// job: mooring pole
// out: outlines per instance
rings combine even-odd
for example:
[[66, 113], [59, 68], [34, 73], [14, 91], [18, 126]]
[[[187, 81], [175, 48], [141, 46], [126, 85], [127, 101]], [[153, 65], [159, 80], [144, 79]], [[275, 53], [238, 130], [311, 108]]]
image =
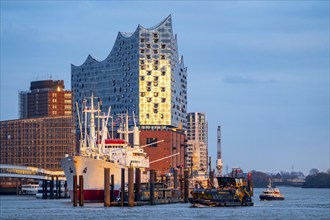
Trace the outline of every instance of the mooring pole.
[[84, 180], [82, 175], [79, 175], [79, 206], [84, 206]]
[[19, 195], [19, 191], [18, 178], [16, 178], [16, 195]]
[[114, 175], [111, 175], [110, 191], [110, 201], [112, 202], [115, 200], [114, 197], [115, 199], [114, 194]]
[[184, 198], [184, 187], [182, 174], [179, 174], [179, 178], [180, 188], [181, 196], [179, 197]]
[[64, 197], [67, 198], [68, 197], [67, 192], [68, 192], [67, 181], [65, 181], [64, 184]]
[[176, 169], [175, 168], [173, 173], [174, 179], [174, 189], [177, 189], [178, 187], [178, 180], [177, 182], [178, 170]]
[[170, 181], [170, 177], [169, 176], [165, 176], [165, 180], [167, 187], [172, 186]]
[[124, 206], [125, 190], [125, 168], [122, 168], [121, 171], [121, 206]]
[[150, 170], [150, 179], [149, 177], [150, 185], [150, 203], [151, 205], [155, 205], [155, 198], [154, 194], [155, 184], [155, 172], [154, 170]]
[[140, 201], [142, 199], [140, 198], [141, 192], [141, 172], [140, 168], [136, 168], [135, 173], [135, 187], [136, 185], [135, 194], [135, 199], [136, 201]]
[[43, 189], [42, 193], [42, 197], [43, 199], [47, 199], [47, 184], [46, 180], [42, 180], [42, 189]]
[[56, 188], [55, 186], [56, 194], [56, 198], [59, 199], [60, 197], [60, 189], [59, 182], [59, 178], [60, 177], [56, 176]]
[[188, 181], [189, 172], [190, 171], [186, 170], [184, 172], [184, 203], [188, 203], [189, 189], [189, 179]]
[[77, 175], [74, 175], [73, 178], [73, 206], [77, 206]]
[[134, 180], [133, 175], [134, 177], [133, 173], [134, 175], [133, 171], [134, 173], [133, 167], [129, 167], [128, 170], [128, 205], [129, 207], [133, 207], [134, 205]]
[[54, 176], [51, 177], [50, 188], [50, 199], [53, 199], [54, 197]]
[[154, 182], [157, 182], [157, 173], [154, 169]]
[[110, 168], [104, 168], [104, 207], [110, 207]]

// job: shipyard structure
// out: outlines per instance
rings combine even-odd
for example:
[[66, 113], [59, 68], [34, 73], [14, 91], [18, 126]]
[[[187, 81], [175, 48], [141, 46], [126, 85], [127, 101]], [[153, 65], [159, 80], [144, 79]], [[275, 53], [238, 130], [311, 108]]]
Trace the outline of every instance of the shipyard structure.
[[[187, 123], [187, 69], [184, 64], [183, 57], [178, 54], [177, 36], [173, 34], [172, 19], [170, 15], [157, 25], [147, 28], [139, 25], [133, 33], [119, 32], [112, 49], [108, 56], [104, 60], [99, 61], [89, 55], [82, 65], [71, 65], [71, 83], [73, 95], [73, 102], [82, 107], [90, 101], [84, 99], [93, 95], [98, 98], [101, 103], [98, 107], [100, 111], [106, 111], [111, 106], [112, 127], [108, 130], [117, 129], [122, 120], [118, 115], [128, 112], [131, 116], [134, 111], [136, 123], [140, 128], [141, 132], [140, 145], [163, 140], [163, 142], [143, 148], [150, 156], [150, 167], [163, 174], [168, 173], [170, 169], [183, 167], [185, 158], [185, 131]], [[75, 106], [74, 107], [77, 134], [80, 133], [79, 124]], [[85, 125], [83, 123], [82, 131]], [[168, 158], [163, 160], [160, 158]]]

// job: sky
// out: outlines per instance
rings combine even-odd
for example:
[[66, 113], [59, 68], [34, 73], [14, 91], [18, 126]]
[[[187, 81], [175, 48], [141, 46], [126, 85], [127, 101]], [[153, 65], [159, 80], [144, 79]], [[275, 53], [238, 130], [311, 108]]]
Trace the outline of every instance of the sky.
[[66, 88], [71, 90], [71, 64], [81, 65], [90, 53], [97, 60], [104, 60], [110, 52], [119, 31], [134, 32], [138, 25], [149, 27], [156, 25], [170, 14], [172, 15], [173, 29], [178, 38], [179, 55], [183, 55], [185, 65], [188, 69], [188, 112], [206, 112], [208, 120], [209, 140], [208, 146], [214, 169], [216, 158], [216, 138], [217, 126], [222, 126], [222, 153], [225, 173], [227, 168], [240, 167], [245, 171], [255, 170], [275, 173], [283, 171], [302, 171], [306, 176], [313, 167], [325, 172], [330, 168], [329, 121], [329, 1], [142, 1], [1, 1], [1, 58], [0, 62], [1, 78], [1, 101], [0, 120], [18, 119], [18, 92], [29, 90], [30, 81], [53, 79], [64, 79]]

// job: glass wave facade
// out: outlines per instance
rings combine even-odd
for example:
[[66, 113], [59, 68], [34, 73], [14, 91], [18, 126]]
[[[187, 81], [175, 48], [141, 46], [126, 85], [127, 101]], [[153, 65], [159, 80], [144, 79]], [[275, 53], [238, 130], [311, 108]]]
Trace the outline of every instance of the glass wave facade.
[[139, 125], [145, 128], [157, 126], [162, 126], [178, 128], [186, 128], [187, 98], [187, 69], [184, 65], [183, 58], [178, 56], [177, 37], [173, 34], [171, 14], [167, 18], [154, 27], [148, 28], [139, 25], [134, 33], [119, 32], [113, 47], [106, 59], [102, 61], [98, 61], [89, 55], [84, 63], [79, 66], [71, 65], [71, 83], [74, 96], [74, 102], [78, 102], [80, 107], [84, 98], [91, 96], [91, 93], [102, 100], [102, 105], [101, 110], [106, 111], [111, 105], [111, 112], [114, 116], [128, 111], [131, 115], [133, 111], [137, 117], [137, 121]]

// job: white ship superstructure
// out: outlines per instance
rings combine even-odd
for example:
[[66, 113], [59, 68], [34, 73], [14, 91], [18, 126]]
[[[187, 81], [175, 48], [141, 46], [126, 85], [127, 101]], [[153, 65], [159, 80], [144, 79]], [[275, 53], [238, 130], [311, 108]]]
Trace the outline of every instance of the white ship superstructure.
[[[94, 98], [92, 95], [90, 103], [91, 103], [89, 108], [85, 107], [83, 111], [85, 116], [85, 127], [84, 131], [81, 135], [80, 148], [79, 156], [68, 156], [61, 161], [61, 165], [65, 173], [67, 179], [69, 191], [71, 198], [73, 194], [73, 175], [82, 175], [84, 178], [84, 198], [86, 202], [91, 201], [103, 201], [104, 191], [104, 168], [110, 168], [111, 175], [114, 175], [114, 182], [115, 190], [118, 190], [121, 183], [121, 169], [130, 167], [139, 168], [145, 168], [149, 167], [149, 159], [144, 151], [139, 145], [139, 130], [134, 122], [134, 127], [132, 131], [129, 131], [128, 126], [128, 116], [126, 113], [124, 130], [119, 130], [118, 133], [124, 133], [125, 139], [113, 139], [108, 138], [108, 131], [107, 126], [110, 115], [110, 108], [107, 115], [100, 116], [99, 108], [95, 109], [94, 106]], [[95, 116], [96, 112], [98, 116], [96, 116], [97, 120], [101, 120], [101, 128], [95, 128]], [[134, 135], [134, 143], [132, 147], [129, 143], [129, 133]], [[78, 112], [78, 117], [81, 133], [82, 133], [82, 128], [79, 114]], [[89, 134], [87, 131], [87, 122], [89, 122]], [[127, 181], [127, 176], [125, 178]]]

